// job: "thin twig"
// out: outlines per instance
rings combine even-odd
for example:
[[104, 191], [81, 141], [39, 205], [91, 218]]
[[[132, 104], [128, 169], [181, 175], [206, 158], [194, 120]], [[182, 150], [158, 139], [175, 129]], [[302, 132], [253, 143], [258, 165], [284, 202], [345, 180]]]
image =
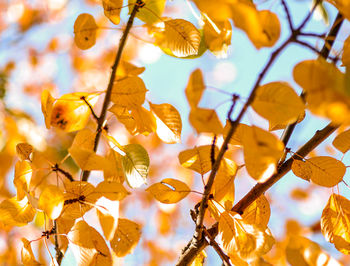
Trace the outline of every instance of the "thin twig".
[[326, 35], [325, 33], [323, 34], [314, 33], [306, 32], [302, 32], [298, 35], [300, 36], [307, 37], [313, 37], [323, 39], [325, 39]]
[[[59, 247], [58, 238], [57, 234], [54, 234], [55, 248], [56, 254], [55, 258], [56, 256], [56, 260], [58, 264], [58, 265], [62, 265], [61, 264], [63, 258], [63, 254]], [[56, 232], [57, 232], [57, 224], [55, 219], [54, 223], [54, 227]]]
[[85, 96], [81, 96], [81, 100], [83, 100], [89, 108], [95, 120], [98, 122], [99, 118], [98, 117], [94, 111], [92, 107], [88, 101], [87, 101]]
[[287, 20], [288, 20], [289, 27], [292, 33], [294, 31], [294, 27], [292, 21], [290, 12], [286, 3], [285, 0], [281, 0], [282, 5], [287, 16]]
[[216, 133], [213, 138], [212, 144], [211, 147], [211, 151], [210, 156], [211, 162], [212, 168], [215, 163], [215, 155], [216, 139], [217, 138]]
[[51, 171], [58, 172], [62, 173], [67, 179], [69, 179], [72, 183], [74, 180], [74, 179], [70, 173], [66, 171], [59, 167], [60, 166], [56, 163], [51, 169], [53, 170]]
[[[94, 151], [96, 152], [102, 131], [102, 129], [105, 119], [108, 107], [109, 106], [113, 87], [115, 81], [117, 70], [128, 35], [133, 24], [134, 19], [140, 7], [143, 3], [142, 0], [137, 0], [136, 4], [134, 5], [133, 9], [129, 18], [124, 32], [120, 40], [118, 49], [114, 63], [112, 67], [112, 71], [103, 104], [102, 108], [101, 113], [98, 119], [98, 123], [96, 132], [97, 132], [95, 139], [94, 146]], [[84, 171], [82, 179], [83, 181], [87, 181], [90, 175], [90, 171]]]

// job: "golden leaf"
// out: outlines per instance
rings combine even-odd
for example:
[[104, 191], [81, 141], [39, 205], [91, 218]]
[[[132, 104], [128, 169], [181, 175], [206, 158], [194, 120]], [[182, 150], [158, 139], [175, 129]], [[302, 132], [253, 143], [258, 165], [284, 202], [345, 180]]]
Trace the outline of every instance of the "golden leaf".
[[81, 130], [75, 135], [75, 136], [71, 146], [71, 148], [79, 148], [93, 151], [95, 141], [96, 133], [96, 132], [91, 130], [91, 129], [86, 128]]
[[15, 165], [15, 171], [14, 178], [13, 182], [17, 190], [17, 200], [21, 200], [25, 197], [26, 193], [27, 192], [28, 192], [31, 179], [33, 170], [32, 169], [31, 164], [26, 161], [18, 161]]
[[122, 164], [122, 156], [118, 153], [112, 149], [110, 149], [106, 158], [111, 162], [109, 168], [105, 168], [104, 171], [104, 179], [108, 181], [113, 181], [121, 183], [123, 183], [125, 179], [125, 176]]
[[70, 246], [76, 259], [77, 265], [112, 265], [112, 258], [109, 249], [102, 236], [92, 227], [88, 225], [85, 221], [81, 220], [75, 224], [71, 230], [68, 234], [68, 238], [70, 239]]
[[182, 124], [181, 117], [179, 113], [176, 108], [171, 105], [166, 103], [164, 104], [158, 104], [160, 105], [149, 103], [151, 110], [155, 116], [156, 120], [157, 128], [156, 132], [159, 138], [164, 142], [169, 144], [180, 143], [181, 141], [181, 136]]
[[289, 85], [288, 83], [282, 82], [273, 82], [260, 86], [257, 90], [256, 95], [252, 104], [253, 109], [260, 115], [268, 120], [270, 124], [276, 125], [277, 124], [287, 124], [294, 123], [298, 118], [298, 117], [303, 115], [305, 106], [301, 99]]
[[35, 210], [28, 201], [27, 197], [24, 197], [22, 200], [18, 201], [14, 196], [13, 198], [7, 199], [1, 202], [0, 205], [0, 221], [6, 225], [13, 226], [22, 226], [26, 225], [33, 220], [34, 216], [36, 212]]
[[123, 0], [102, 0], [103, 10], [104, 8], [104, 14], [113, 24], [118, 25], [120, 22], [120, 12], [123, 5]]
[[91, 112], [88, 106], [80, 97], [85, 97], [86, 101], [93, 107], [97, 102], [99, 93], [89, 93], [77, 92], [73, 93], [66, 94], [57, 99], [54, 104], [53, 109], [51, 115], [51, 126], [59, 128], [67, 132], [77, 131], [83, 129], [86, 125], [89, 119]]
[[350, 20], [350, 2], [347, 0], [328, 0], [328, 2], [329, 2], [335, 6], [344, 17], [348, 20]]
[[175, 179], [169, 178], [165, 178], [167, 179], [164, 179], [160, 182], [152, 185], [148, 188], [145, 190], [151, 193], [156, 199], [157, 200], [163, 203], [169, 204], [172, 203], [176, 203], [184, 198], [188, 195], [191, 190], [190, 189], [186, 184], [181, 181]]
[[203, 249], [195, 258], [191, 264], [190, 266], [203, 266], [205, 261], [205, 259], [207, 256], [206, 252]]
[[90, 194], [89, 198], [93, 197], [93, 198], [97, 200], [101, 197], [104, 197], [110, 200], [115, 201], [119, 201], [123, 200], [126, 196], [130, 194], [124, 187], [121, 183], [114, 181], [101, 181], [96, 187], [93, 193]]
[[36, 260], [33, 253], [31, 246], [31, 242], [24, 238], [20, 239], [22, 240], [23, 246], [21, 252], [21, 260], [24, 266], [28, 266], [43, 265], [37, 261]]
[[[178, 156], [180, 164], [184, 167], [188, 168], [197, 172], [202, 175], [203, 175], [211, 170], [212, 166], [210, 157], [212, 145], [205, 145], [205, 146], [201, 146], [191, 149], [180, 152]], [[215, 154], [218, 154], [218, 149], [215, 145]]]
[[343, 65], [347, 67], [350, 67], [350, 34], [344, 42], [343, 48], [342, 61]]
[[214, 180], [214, 199], [219, 202], [223, 204], [227, 201], [231, 201], [232, 205], [234, 201], [235, 191], [234, 181], [237, 171], [238, 168], [235, 162], [229, 159], [225, 158], [223, 158], [223, 159], [220, 166], [216, 176]]
[[[165, 7], [166, 1], [167, 0], [144, 0], [145, 6], [139, 9], [137, 13], [136, 12], [136, 17], [148, 24], [152, 24], [161, 21], [160, 17], [161, 17]], [[130, 0], [128, 1], [129, 7], [129, 13], [131, 13], [131, 11], [136, 3], [136, 0]]]
[[340, 161], [334, 158], [327, 156], [319, 156], [308, 159], [304, 162], [297, 160], [294, 161], [292, 167], [293, 173], [302, 178], [306, 180], [310, 180], [314, 183], [326, 187], [332, 187], [339, 183], [343, 178], [346, 171], [346, 166]]
[[117, 228], [118, 224], [119, 212], [119, 201], [116, 201], [110, 200], [104, 197], [101, 197], [96, 203], [96, 205], [100, 207], [96, 209], [97, 215], [104, 235], [107, 240], [110, 241], [113, 237]]
[[62, 191], [56, 186], [52, 185], [46, 185], [44, 189], [40, 195], [39, 200], [38, 207], [44, 211], [48, 216], [50, 219], [55, 220], [59, 217], [63, 209], [64, 203], [64, 195]]
[[120, 77], [133, 76], [137, 76], [141, 74], [145, 71], [145, 67], [138, 67], [129, 62], [121, 60], [120, 64], [118, 67], [117, 72], [117, 76]]
[[141, 236], [141, 226], [136, 223], [127, 219], [122, 219], [121, 217], [118, 221], [118, 225], [117, 229], [113, 238], [110, 242], [112, 250], [113, 250], [118, 257], [123, 257], [132, 252], [133, 250], [136, 246]]
[[[193, 1], [201, 12], [207, 14], [211, 19], [219, 21], [224, 21], [228, 19], [232, 18], [232, 12], [231, 5], [230, 1], [222, 0], [218, 1], [206, 0], [195, 0]], [[236, 1], [233, 2], [236, 3]]]
[[[243, 146], [242, 137], [246, 132], [251, 130], [251, 127], [245, 124], [241, 123], [236, 127], [236, 129], [234, 133], [229, 142], [231, 144], [237, 146]], [[231, 122], [227, 120], [226, 123], [226, 124], [223, 130], [223, 135], [225, 139], [227, 135], [227, 134], [231, 127]]]
[[188, 102], [191, 108], [196, 108], [199, 103], [203, 93], [205, 89], [205, 86], [202, 71], [198, 68], [192, 72], [186, 87], [185, 92]]
[[191, 55], [195, 55], [198, 53], [201, 39], [200, 33], [196, 27], [190, 22], [182, 19], [172, 19], [164, 22], [165, 26], [164, 37], [164, 42], [163, 46], [170, 49], [175, 56], [180, 57], [186, 57]]
[[269, 203], [267, 199], [264, 195], [262, 195], [258, 198], [245, 209], [242, 215], [242, 217], [246, 223], [253, 224], [264, 230], [267, 228], [267, 224], [268, 224], [271, 212]]
[[350, 255], [350, 201], [344, 197], [336, 194], [332, 194], [329, 199], [327, 204], [322, 213], [321, 222], [321, 230], [326, 240], [334, 244], [337, 250], [347, 255]]
[[97, 26], [93, 16], [89, 14], [85, 13], [83, 13], [78, 16], [74, 24], [74, 33], [75, 35], [74, 40], [77, 47], [83, 50], [85, 50], [91, 48], [96, 42], [96, 31], [98, 27]]
[[198, 134], [201, 133], [205, 133], [222, 134], [223, 130], [223, 127], [221, 122], [215, 110], [211, 109], [197, 108], [193, 108], [195, 109], [191, 109], [189, 116], [189, 120], [191, 124], [196, 130]]
[[53, 106], [55, 100], [51, 95], [49, 91], [45, 89], [42, 93], [41, 96], [41, 109], [44, 116], [46, 128], [49, 129], [50, 129], [51, 125], [51, 117]]
[[86, 171], [99, 170], [103, 170], [109, 167], [111, 162], [104, 157], [100, 155], [98, 155], [93, 151], [88, 150], [79, 148], [79, 147], [74, 146], [70, 148], [69, 147], [68, 151], [73, 159], [82, 170]]
[[350, 151], [350, 129], [349, 129], [345, 131], [336, 136], [333, 142], [332, 143], [333, 146], [337, 149], [343, 153], [346, 153], [349, 149]]
[[33, 146], [27, 143], [20, 143], [16, 145], [16, 153], [20, 160], [22, 161], [27, 160], [27, 161], [31, 161], [31, 157], [33, 150]]
[[147, 90], [144, 83], [142, 79], [136, 76], [127, 77], [117, 81], [114, 83], [111, 95], [111, 101], [120, 107], [135, 108], [140, 106], [144, 103]]

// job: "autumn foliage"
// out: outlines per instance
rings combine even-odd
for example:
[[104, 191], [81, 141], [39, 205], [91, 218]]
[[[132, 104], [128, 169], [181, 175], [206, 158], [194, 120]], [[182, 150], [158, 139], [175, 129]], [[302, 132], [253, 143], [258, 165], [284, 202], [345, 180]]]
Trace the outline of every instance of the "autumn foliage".
[[[103, 87], [91, 87], [79, 81], [68, 91], [59, 88], [59, 81], [38, 79], [23, 85], [23, 93], [36, 97], [30, 99], [41, 104], [40, 120], [34, 114], [13, 108], [5, 96], [13, 79], [17, 78], [19, 61], [8, 59], [0, 65], [1, 130], [0, 139], [1, 180], [0, 226], [1, 234], [0, 263], [10, 265], [120, 265], [124, 264], [143, 265], [204, 265], [220, 265], [349, 265], [350, 243], [350, 196], [346, 173], [348, 166], [347, 154], [350, 149], [350, 75], [350, 36], [341, 29], [350, 26], [350, 0], [313, 1], [302, 17], [295, 21], [294, 3], [283, 0], [267, 4], [245, 0], [191, 0], [184, 5], [192, 16], [179, 18], [173, 3], [162, 0], [124, 0], [79, 1], [84, 6], [101, 12], [68, 13], [67, 1], [49, 1], [45, 7], [24, 0], [0, 5], [7, 12], [8, 20], [0, 13], [0, 34], [4, 34], [11, 25], [17, 25], [17, 34], [24, 38], [52, 19], [58, 21], [72, 18], [70, 36], [72, 48], [67, 49], [57, 36], [50, 38], [45, 49], [23, 48], [31, 67], [36, 68], [46, 54], [55, 54], [65, 50], [76, 75], [91, 81], [103, 76]], [[159, 102], [152, 96], [151, 84], [144, 77], [146, 67], [152, 73], [152, 65], [139, 66], [136, 61], [143, 44], [155, 46], [179, 65], [180, 72], [182, 62], [208, 56], [215, 60], [227, 57], [233, 33], [237, 31], [257, 50], [268, 52], [265, 64], [258, 73], [250, 73], [251, 85], [247, 98], [235, 92], [207, 85], [205, 70], [194, 68], [180, 94], [170, 95], [163, 89], [167, 102]], [[283, 53], [293, 44], [313, 53], [313, 58], [304, 60], [294, 65], [292, 73], [284, 73], [289, 79], [274, 80], [267, 78], [272, 67]], [[324, 203], [317, 219], [310, 224], [302, 216], [297, 220], [284, 217], [280, 209], [293, 209], [293, 204], [308, 205], [316, 193], [322, 193]], [[202, 101], [210, 89], [229, 96], [229, 105], [224, 111]], [[274, 200], [276, 192], [267, 191], [288, 173], [286, 185], [303, 184], [277, 197], [284, 202]], [[319, 127], [306, 134], [299, 143], [291, 141], [296, 134], [295, 127], [301, 135], [311, 120]], [[178, 97], [185, 97], [189, 109], [187, 118], [184, 111], [169, 102]], [[307, 29], [316, 13], [323, 16], [323, 22], [318, 22], [321, 33]], [[109, 30], [119, 33], [119, 42], [110, 47]], [[328, 15], [338, 12], [328, 28]], [[193, 132], [184, 132], [186, 123], [192, 126]], [[329, 122], [323, 129], [318, 124]]]

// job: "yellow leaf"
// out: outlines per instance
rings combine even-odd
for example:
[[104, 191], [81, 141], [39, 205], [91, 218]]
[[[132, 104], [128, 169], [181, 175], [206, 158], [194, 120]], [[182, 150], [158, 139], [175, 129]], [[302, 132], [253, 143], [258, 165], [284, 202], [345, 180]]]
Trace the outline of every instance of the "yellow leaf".
[[148, 188], [145, 190], [151, 193], [156, 199], [157, 200], [163, 203], [169, 204], [172, 203], [176, 203], [184, 198], [188, 195], [191, 190], [190, 189], [186, 184], [181, 181], [175, 179], [169, 178], [165, 178], [167, 179], [164, 179], [160, 182], [152, 185]]
[[244, 149], [244, 159], [246, 168], [249, 175], [259, 182], [264, 182], [271, 176], [276, 172], [277, 163], [282, 156], [284, 152], [284, 146], [282, 142], [274, 135], [266, 131], [255, 126], [249, 128], [251, 129], [246, 128], [245, 133], [241, 136]]
[[158, 104], [160, 105], [149, 103], [151, 110], [155, 116], [156, 120], [157, 128], [156, 132], [159, 138], [164, 142], [169, 144], [180, 143], [181, 141], [181, 136], [182, 124], [181, 117], [179, 113], [176, 108], [171, 105], [166, 103], [164, 104]]
[[94, 192], [95, 188], [92, 184], [82, 181], [73, 181], [75, 182], [70, 182], [65, 185], [66, 190], [64, 194], [64, 208], [62, 212], [61, 217], [65, 219], [72, 219], [74, 220], [82, 216], [88, 211], [92, 208], [92, 204], [95, 203], [96, 198], [89, 196]]
[[203, 93], [205, 89], [205, 86], [202, 71], [198, 68], [192, 72], [186, 87], [185, 92], [188, 102], [191, 108], [196, 108], [199, 103]]
[[224, 158], [220, 166], [216, 176], [214, 180], [214, 199], [219, 202], [223, 204], [227, 201], [231, 201], [233, 204], [234, 200], [235, 190], [234, 181], [237, 171], [237, 166], [235, 162], [229, 159], [225, 158]]
[[[285, 129], [289, 123], [283, 124], [277, 124], [269, 123], [269, 131], [273, 131], [283, 129]], [[298, 118], [296, 122], [297, 123], [299, 123], [303, 121], [306, 115], [305, 110]]]
[[104, 197], [110, 200], [115, 201], [119, 201], [123, 200], [126, 196], [130, 194], [124, 187], [121, 183], [113, 181], [101, 181], [97, 186], [94, 191], [90, 196], [89, 198], [94, 197], [97, 201], [100, 197]]
[[123, 0], [102, 0], [103, 10], [104, 8], [104, 14], [113, 24], [118, 25], [120, 22], [120, 12], [123, 5]]
[[29, 266], [42, 265], [35, 259], [31, 246], [31, 242], [24, 238], [20, 239], [22, 240], [23, 246], [21, 252], [21, 260], [24, 266]]
[[198, 54], [201, 38], [200, 32], [198, 30], [191, 22], [181, 19], [172, 19], [164, 22], [165, 26], [164, 35], [164, 43], [161, 45], [170, 49], [175, 56], [180, 57], [185, 57]]
[[86, 125], [89, 119], [91, 112], [88, 106], [80, 97], [84, 97], [89, 103], [92, 108], [97, 102], [99, 93], [87, 93], [77, 92], [73, 93], [66, 94], [57, 99], [53, 107], [51, 115], [51, 126], [59, 128], [67, 132], [77, 131], [83, 129]]
[[[239, 123], [234, 133], [229, 142], [231, 144], [237, 146], [242, 146], [242, 137], [246, 132], [251, 130], [251, 127], [245, 124], [241, 123]], [[226, 123], [226, 124], [223, 130], [223, 135], [225, 139], [227, 135], [227, 134], [231, 127], [231, 122], [227, 120]]]
[[121, 217], [118, 221], [118, 225], [117, 229], [113, 238], [110, 242], [112, 250], [113, 250], [118, 257], [123, 257], [132, 252], [136, 246], [141, 236], [141, 226], [136, 223], [127, 219], [123, 219]]
[[221, 214], [219, 222], [218, 230], [222, 240], [224, 249], [230, 254], [233, 253], [237, 253], [238, 256], [244, 260], [257, 258], [264, 254], [270, 250], [274, 242], [274, 240], [269, 231], [266, 232], [259, 229], [254, 225], [246, 223], [239, 215], [233, 212], [228, 212], [226, 211]]
[[304, 111], [304, 104], [301, 99], [289, 85], [288, 83], [282, 82], [272, 82], [261, 86], [257, 90], [256, 95], [252, 104], [253, 109], [260, 115], [268, 120], [270, 124], [285, 124], [294, 123], [298, 118], [298, 117], [303, 115]]
[[13, 198], [7, 199], [1, 202], [0, 205], [0, 221], [6, 225], [13, 226], [22, 226], [26, 225], [33, 220], [34, 216], [36, 212], [34, 208], [29, 203], [27, 197], [24, 197], [22, 200], [18, 201], [14, 196]]
[[350, 201], [344, 197], [333, 193], [330, 197], [328, 202], [322, 213], [321, 222], [321, 230], [326, 240], [334, 244], [337, 250], [347, 255], [350, 255]]
[[125, 154], [122, 159], [122, 163], [125, 175], [126, 175], [126, 180], [128, 184], [131, 188], [137, 188], [146, 183], [146, 179], [148, 174], [149, 168], [149, 157], [147, 151], [139, 144], [130, 144], [122, 147]]
[[232, 31], [232, 27], [229, 20], [219, 21], [212, 21], [210, 18], [206, 16], [204, 21], [205, 23], [203, 28], [204, 30], [205, 42], [209, 49], [216, 57], [221, 58], [227, 58], [227, 53], [228, 47], [231, 43]]
[[243, 220], [249, 224], [253, 224], [264, 230], [267, 228], [267, 225], [269, 221], [271, 210], [270, 212], [270, 207], [269, 203], [267, 199], [264, 195], [262, 195], [258, 198], [245, 209], [242, 215]]
[[42, 93], [41, 96], [41, 109], [44, 116], [46, 128], [49, 129], [50, 129], [51, 125], [51, 117], [53, 106], [55, 100], [51, 95], [49, 91], [45, 89]]
[[297, 236], [293, 235], [289, 239], [286, 249], [286, 256], [287, 260], [292, 266], [309, 265], [340, 266], [341, 264], [324, 252], [318, 244], [306, 238], [301, 236]]
[[332, 187], [338, 184], [342, 180], [344, 175], [346, 171], [346, 166], [340, 161], [334, 158], [327, 156], [319, 156], [308, 159], [304, 162], [298, 160], [294, 161], [292, 167], [293, 173], [301, 177], [306, 180], [311, 179], [312, 182], [321, 186], [328, 187]]
[[96, 203], [96, 205], [100, 207], [96, 209], [98, 218], [104, 235], [107, 240], [110, 241], [113, 237], [117, 228], [118, 224], [119, 212], [119, 201], [113, 201], [108, 199], [104, 197], [101, 197]]
[[31, 157], [33, 150], [33, 146], [27, 143], [20, 143], [16, 145], [16, 153], [20, 160], [22, 161], [27, 160], [27, 161], [31, 161]]
[[[161, 17], [165, 7], [166, 1], [167, 0], [144, 0], [145, 6], [140, 8], [136, 14], [136, 17], [148, 24], [152, 24], [161, 21], [160, 17]], [[128, 1], [129, 5], [129, 14], [133, 8], [135, 3], [136, 3], [136, 0], [130, 0]]]
[[120, 77], [133, 76], [137, 76], [141, 74], [145, 71], [145, 67], [138, 67], [129, 62], [125, 61], [122, 60], [119, 65], [117, 71], [117, 76]]
[[212, 109], [196, 108], [192, 109], [191, 110], [189, 116], [189, 120], [191, 124], [196, 130], [198, 134], [201, 133], [207, 133], [220, 134], [223, 132], [223, 128], [222, 124], [217, 115], [216, 111]]
[[206, 252], [203, 249], [195, 258], [193, 262], [192, 262], [190, 266], [203, 266], [205, 261], [205, 259], [207, 256]]
[[119, 107], [135, 108], [140, 106], [144, 103], [147, 90], [144, 83], [142, 79], [136, 76], [127, 77], [117, 81], [114, 83], [111, 96], [111, 101]]
[[328, 0], [328, 2], [332, 3], [339, 11], [347, 20], [350, 20], [350, 2], [347, 0]]
[[350, 34], [344, 42], [343, 48], [342, 61], [343, 65], [347, 67], [350, 67]]
[[28, 192], [31, 179], [33, 170], [32, 169], [31, 164], [26, 161], [18, 161], [15, 165], [15, 171], [14, 178], [13, 182], [17, 190], [17, 200], [21, 200], [25, 197], [25, 193]]
[[[218, 1], [206, 0], [195, 0], [193, 1], [201, 12], [207, 14], [211, 19], [219, 21], [223, 21], [231, 18], [232, 16], [232, 12], [231, 5], [230, 1], [222, 0]], [[233, 2], [236, 3], [236, 1]]]
[[93, 16], [89, 14], [85, 13], [83, 13], [78, 16], [74, 24], [74, 33], [75, 35], [74, 40], [77, 47], [83, 50], [85, 50], [91, 48], [96, 42], [96, 31], [98, 27], [97, 26]]
[[86, 149], [82, 149], [74, 146], [70, 148], [69, 147], [68, 151], [73, 159], [81, 169], [85, 171], [100, 170], [104, 170], [104, 169], [109, 167], [111, 162], [104, 157], [100, 155], [98, 155], [93, 151], [88, 150]]
[[[210, 171], [212, 167], [211, 162], [210, 156], [211, 152], [211, 145], [204, 145], [206, 146], [201, 146], [191, 149], [183, 151], [178, 155], [180, 164], [184, 167], [188, 168], [197, 172], [202, 175]], [[218, 154], [218, 149], [215, 145], [215, 154]]]
[[56, 186], [52, 185], [46, 185], [39, 198], [39, 200], [38, 207], [44, 211], [49, 217], [50, 219], [55, 220], [59, 217], [63, 209], [64, 203], [64, 195], [62, 191]]
[[73, 142], [71, 146], [71, 148], [79, 148], [93, 151], [95, 141], [96, 133], [96, 132], [86, 128], [81, 130], [75, 135]]
[[350, 129], [349, 129], [345, 131], [336, 136], [333, 142], [332, 143], [333, 146], [337, 149], [343, 153], [346, 153], [349, 149], [350, 151]]
[[112, 265], [112, 258], [108, 247], [102, 236], [92, 227], [87, 224], [86, 222], [81, 220], [82, 221], [77, 222], [68, 234], [68, 238], [70, 239], [70, 246], [76, 259], [77, 265]]
[[67, 234], [69, 233], [75, 222], [75, 220], [71, 219], [65, 219], [60, 216], [56, 221], [56, 229], [58, 240], [59, 246], [62, 251], [65, 252], [68, 247], [68, 243]]
[[326, 62], [324, 59], [320, 58], [317, 60], [307, 60], [300, 63], [295, 66], [293, 72], [294, 80], [306, 91], [306, 100], [308, 109], [313, 113], [317, 115], [323, 116], [328, 118], [337, 124], [344, 123], [349, 123], [350, 103], [349, 93], [347, 87], [346, 78], [344, 74], [340, 72], [334, 64]]
[[109, 168], [105, 168], [104, 171], [104, 179], [108, 181], [112, 181], [116, 182], [123, 183], [125, 179], [125, 175], [123, 170], [122, 161], [122, 156], [118, 153], [116, 152], [112, 149], [110, 149], [107, 158], [111, 163]]

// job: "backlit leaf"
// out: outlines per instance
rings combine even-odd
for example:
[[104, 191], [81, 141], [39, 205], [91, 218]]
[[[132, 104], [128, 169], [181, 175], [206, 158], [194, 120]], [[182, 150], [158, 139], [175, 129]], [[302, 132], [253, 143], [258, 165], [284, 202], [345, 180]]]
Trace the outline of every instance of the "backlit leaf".
[[41, 109], [44, 116], [46, 128], [49, 129], [50, 129], [51, 125], [51, 115], [53, 107], [54, 102], [55, 100], [51, 95], [49, 91], [45, 89], [42, 93], [41, 96]]
[[321, 186], [328, 187], [332, 187], [338, 184], [342, 180], [344, 175], [346, 171], [346, 166], [340, 161], [334, 158], [327, 156], [319, 156], [308, 159], [304, 162], [297, 160], [293, 162], [292, 170], [294, 167], [293, 173], [307, 180], [311, 179], [312, 182]]
[[113, 181], [101, 181], [97, 186], [92, 194], [90, 194], [90, 197], [96, 197], [96, 200], [100, 198], [100, 197], [104, 197], [110, 200], [115, 201], [119, 201], [123, 200], [126, 196], [130, 194], [124, 187], [121, 183]]
[[74, 146], [70, 148], [69, 147], [68, 151], [74, 160], [81, 169], [86, 171], [99, 170], [104, 170], [104, 169], [109, 167], [109, 163], [111, 162], [104, 157], [100, 155], [98, 155], [93, 151]]
[[26, 161], [31, 161], [30, 157], [33, 151], [33, 146], [27, 143], [20, 143], [16, 145], [16, 153], [17, 155], [21, 161], [28, 160]]
[[14, 197], [13, 198], [7, 199], [1, 202], [0, 205], [0, 221], [6, 225], [13, 226], [22, 226], [26, 225], [33, 220], [34, 216], [36, 212], [35, 210], [28, 201], [29, 200], [25, 197], [19, 201]]
[[67, 236], [70, 240], [70, 247], [71, 247], [77, 263], [77, 265], [112, 265], [112, 258], [109, 249], [102, 236], [92, 227], [88, 225], [85, 221], [81, 220], [75, 224]]
[[104, 235], [107, 240], [110, 241], [113, 237], [117, 228], [118, 224], [119, 214], [119, 201], [113, 201], [108, 199], [104, 197], [101, 197], [96, 203], [96, 205], [100, 206], [100, 208], [96, 208], [98, 218]]
[[349, 149], [350, 151], [350, 129], [349, 129], [345, 131], [336, 136], [333, 142], [332, 143], [334, 147], [343, 153], [346, 153]]
[[221, 134], [223, 130], [223, 127], [221, 122], [215, 110], [211, 109], [199, 108], [193, 108], [195, 109], [191, 109], [189, 116], [189, 120], [191, 124], [196, 130], [198, 134], [201, 133], [206, 133]]
[[114, 83], [111, 96], [111, 101], [120, 107], [135, 108], [140, 106], [144, 103], [147, 90], [144, 83], [142, 79], [136, 76], [127, 77], [117, 81]]
[[190, 266], [203, 266], [205, 261], [205, 259], [207, 256], [206, 252], [203, 249], [195, 258], [193, 262], [192, 262]]
[[105, 16], [114, 24], [117, 25], [120, 23], [120, 12], [123, 5], [123, 0], [102, 0], [102, 3], [104, 11]]
[[85, 128], [76, 133], [71, 148], [79, 148], [89, 150], [93, 151], [95, 139], [96, 135], [96, 132], [92, 131], [91, 129]]
[[62, 191], [56, 186], [52, 185], [46, 185], [44, 189], [40, 195], [39, 200], [38, 207], [44, 211], [49, 217], [49, 218], [53, 220], [57, 219], [60, 215], [63, 209], [64, 205], [64, 195]]
[[249, 224], [253, 224], [264, 230], [267, 228], [267, 225], [269, 221], [271, 210], [270, 212], [270, 207], [269, 203], [267, 199], [264, 195], [262, 195], [258, 198], [245, 209], [242, 215], [243, 220]]
[[104, 179], [108, 181], [112, 181], [116, 182], [123, 183], [125, 179], [125, 176], [122, 164], [122, 156], [118, 153], [112, 149], [110, 149], [108, 153], [107, 158], [111, 163], [110, 162], [110, 167], [104, 169]]
[[91, 112], [88, 106], [80, 97], [84, 97], [89, 103], [92, 108], [97, 102], [99, 94], [95, 93], [89, 93], [77, 92], [73, 93], [66, 94], [57, 99], [54, 104], [53, 109], [51, 115], [51, 126], [59, 128], [67, 132], [77, 131], [83, 129], [86, 125], [89, 119]]
[[167, 179], [164, 179], [160, 182], [152, 185], [148, 188], [145, 190], [151, 193], [157, 200], [163, 203], [175, 203], [181, 200], [188, 195], [188, 194], [191, 190], [190, 189], [186, 184], [181, 181], [175, 179], [169, 178], [165, 178]]
[[139, 144], [130, 144], [122, 147], [125, 153], [125, 156], [123, 156], [122, 161], [123, 168], [126, 176], [126, 180], [128, 184], [131, 188], [137, 188], [146, 183], [146, 179], [148, 174], [149, 168], [149, 157], [147, 151]]
[[[236, 129], [234, 133], [229, 142], [231, 144], [237, 146], [243, 146], [242, 137], [246, 132], [251, 130], [251, 127], [245, 124], [241, 123], [236, 127]], [[223, 134], [224, 138], [228, 135], [227, 134], [231, 127], [231, 122], [227, 120], [226, 123], [226, 124], [223, 130]]]
[[334, 243], [335, 247], [341, 252], [347, 255], [350, 255], [350, 201], [341, 195], [333, 194], [330, 197], [328, 202], [322, 213], [321, 222], [321, 230], [327, 241]]
[[165, 26], [164, 37], [164, 46], [170, 49], [175, 56], [180, 57], [184, 57], [192, 55], [196, 55], [198, 53], [201, 39], [200, 33], [196, 27], [190, 22], [182, 19], [173, 19], [164, 22]]
[[296, 93], [289, 85], [288, 83], [280, 82], [272, 82], [261, 86], [257, 90], [256, 95], [252, 104], [253, 109], [260, 115], [268, 120], [270, 124], [287, 124], [295, 122], [304, 112], [304, 104], [301, 99]]
[[191, 74], [185, 90], [186, 96], [189, 104], [191, 108], [197, 107], [199, 103], [203, 93], [205, 89], [205, 86], [202, 71], [198, 68], [191, 73]]
[[80, 49], [85, 50], [91, 48], [96, 42], [96, 31], [98, 27], [97, 26], [93, 16], [89, 14], [85, 13], [83, 13], [78, 16], [74, 24], [74, 32], [75, 36], [74, 39], [75, 43]]
[[42, 264], [35, 260], [34, 254], [31, 247], [31, 242], [24, 238], [20, 239], [22, 240], [23, 246], [21, 252], [21, 260], [24, 266], [29, 266], [42, 265]]
[[345, 41], [344, 40], [343, 51], [342, 58], [342, 62], [344, 66], [350, 67], [350, 34]]
[[[144, 0], [145, 6], [140, 8], [136, 14], [136, 17], [148, 24], [152, 24], [161, 21], [160, 17], [161, 17], [165, 7], [166, 1], [167, 0]], [[136, 3], [136, 0], [130, 0], [128, 1], [129, 5], [129, 14], [133, 8], [135, 3]]]
[[[188, 168], [197, 172], [202, 175], [210, 171], [212, 166], [210, 157], [211, 151], [211, 145], [205, 145], [203, 146], [195, 147], [195, 148], [183, 151], [178, 155], [179, 161], [182, 166]], [[218, 154], [218, 149], [219, 148], [215, 147], [215, 154]]]
[[156, 119], [157, 129], [157, 134], [160, 139], [166, 143], [170, 144], [177, 143], [181, 143], [181, 136], [182, 124], [181, 117], [179, 113], [176, 108], [171, 105], [166, 103], [164, 104], [158, 104], [160, 105], [149, 103], [151, 110], [154, 114]]
[[127, 219], [123, 219], [121, 217], [118, 221], [118, 225], [117, 229], [113, 238], [110, 242], [112, 250], [113, 250], [118, 257], [123, 257], [132, 252], [136, 246], [141, 236], [141, 226], [136, 223]]
[[33, 171], [30, 163], [26, 161], [18, 161], [15, 165], [15, 171], [14, 178], [13, 182], [17, 190], [17, 200], [21, 200], [25, 197], [25, 193], [29, 191], [29, 187]]

